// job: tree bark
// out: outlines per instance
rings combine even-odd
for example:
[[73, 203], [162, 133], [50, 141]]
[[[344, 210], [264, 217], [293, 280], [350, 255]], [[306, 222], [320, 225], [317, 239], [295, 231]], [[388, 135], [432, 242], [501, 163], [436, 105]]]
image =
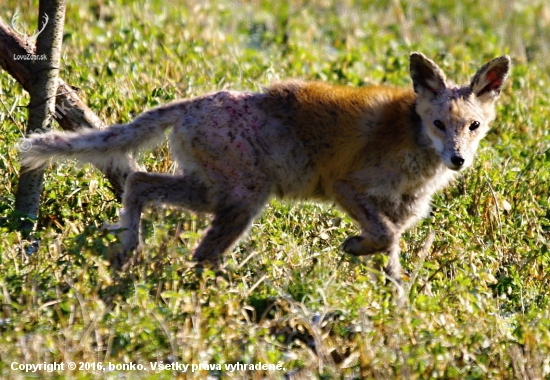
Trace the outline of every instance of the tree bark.
[[[55, 109], [55, 96], [57, 92], [57, 74], [59, 70], [66, 0], [41, 0], [39, 4], [39, 30], [43, 31], [38, 35], [36, 47], [36, 56], [30, 59], [31, 73], [29, 95], [30, 93], [30, 102], [28, 106], [28, 115], [27, 134], [34, 133], [43, 133], [51, 129], [51, 123]], [[44, 169], [30, 170], [22, 168], [16, 196], [15, 207], [18, 212], [26, 217], [19, 225], [19, 229], [28, 233], [33, 227], [38, 215], [39, 203], [43, 182]]]
[[[24, 40], [0, 17], [0, 66], [19, 82], [27, 92], [31, 92], [32, 75], [34, 69], [31, 61], [18, 58], [32, 54], [36, 54], [35, 47], [32, 43]], [[64, 130], [74, 130], [85, 127], [102, 129], [106, 126], [101, 120], [79, 97], [76, 91], [59, 77], [54, 118]], [[120, 200], [123, 190], [125, 181], [128, 175], [139, 168], [137, 163], [127, 154], [124, 168], [118, 169], [104, 168], [103, 173], [110, 182], [116, 197]]]

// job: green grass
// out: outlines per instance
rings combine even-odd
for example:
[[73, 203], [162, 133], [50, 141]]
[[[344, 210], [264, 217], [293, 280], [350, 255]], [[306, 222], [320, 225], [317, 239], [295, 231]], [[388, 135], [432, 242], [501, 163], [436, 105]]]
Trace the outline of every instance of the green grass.
[[[176, 361], [182, 364], [280, 363], [284, 371], [186, 371], [183, 378], [281, 378], [290, 372], [297, 378], [531, 379], [550, 378], [550, 254], [549, 250], [550, 110], [550, 5], [545, 1], [362, 1], [173, 1], [68, 1], [61, 76], [79, 89], [86, 102], [106, 123], [125, 122], [144, 110], [176, 98], [190, 97], [223, 88], [256, 90], [274, 80], [295, 77], [350, 85], [385, 84], [409, 86], [408, 54], [416, 49], [435, 59], [452, 79], [463, 83], [487, 60], [506, 53], [514, 58], [513, 73], [502, 94], [492, 131], [481, 145], [475, 166], [433, 199], [433, 214], [404, 236], [402, 262], [411, 275], [408, 306], [396, 307], [391, 289], [362, 262], [341, 255], [337, 246], [357, 229], [347, 217], [329, 205], [270, 203], [249, 233], [225, 260], [229, 272], [224, 278], [208, 272], [200, 279], [189, 267], [190, 252], [209, 219], [167, 207], [152, 207], [143, 215], [146, 234], [143, 261], [116, 279], [106, 261], [111, 238], [100, 229], [104, 221], [115, 221], [119, 206], [99, 171], [65, 162], [47, 171], [36, 236], [42, 240], [37, 254], [25, 255], [26, 242], [12, 228], [17, 220], [12, 210], [19, 172], [16, 145], [26, 125], [27, 94], [5, 73], [0, 74], [0, 354], [0, 378], [31, 378], [33, 374], [11, 370], [11, 363], [87, 362], [120, 364]], [[171, 378], [177, 371], [82, 371], [41, 372], [41, 378]], [[21, 31], [36, 29], [37, 1], [6, 0], [0, 16], [9, 20], [16, 9], [20, 11]], [[173, 168], [166, 145], [141, 156], [140, 162], [149, 170], [170, 172]], [[431, 230], [436, 238], [425, 256], [420, 253]]]

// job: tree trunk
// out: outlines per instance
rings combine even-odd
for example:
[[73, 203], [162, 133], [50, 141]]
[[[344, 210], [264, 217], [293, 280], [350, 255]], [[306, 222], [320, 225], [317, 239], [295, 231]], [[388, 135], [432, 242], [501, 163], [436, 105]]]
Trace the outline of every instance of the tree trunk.
[[[55, 110], [55, 97], [58, 85], [57, 79], [60, 63], [66, 0], [41, 0], [39, 6], [39, 30], [43, 31], [38, 35], [36, 47], [36, 57], [31, 59], [30, 98], [27, 129], [27, 134], [34, 133], [42, 133], [51, 129], [51, 123]], [[43, 169], [29, 171], [22, 167], [17, 191], [15, 207], [18, 212], [26, 216], [19, 226], [20, 230], [27, 233], [31, 230], [38, 215], [39, 202], [43, 181]]]
[[[31, 61], [16, 58], [36, 53], [34, 45], [24, 40], [0, 17], [0, 66], [19, 82], [27, 92], [31, 92], [32, 75], [34, 69]], [[97, 116], [79, 97], [74, 89], [58, 77], [58, 86], [56, 100], [56, 112], [54, 116], [56, 120], [64, 130], [73, 130], [84, 127], [101, 129], [106, 126]], [[125, 168], [114, 170], [108, 168], [103, 170], [104, 175], [110, 182], [116, 197], [120, 200], [127, 176], [132, 172], [138, 170], [138, 165], [130, 155], [126, 155]]]

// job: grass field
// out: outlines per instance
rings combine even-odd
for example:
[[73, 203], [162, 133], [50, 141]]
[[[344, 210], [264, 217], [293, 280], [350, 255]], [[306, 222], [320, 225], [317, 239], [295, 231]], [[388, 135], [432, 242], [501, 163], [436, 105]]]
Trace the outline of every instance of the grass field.
[[[276, 79], [299, 78], [357, 86], [372, 84], [410, 86], [408, 54], [419, 50], [435, 60], [451, 78], [462, 84], [486, 61], [503, 53], [513, 56], [514, 69], [498, 104], [498, 118], [480, 148], [475, 165], [434, 198], [432, 215], [403, 236], [402, 262], [408, 273], [408, 305], [398, 308], [380, 276], [373, 276], [368, 262], [346, 257], [337, 249], [344, 238], [357, 232], [353, 222], [331, 205], [271, 203], [253, 225], [250, 232], [224, 261], [229, 274], [222, 278], [208, 272], [200, 279], [189, 267], [190, 251], [208, 223], [208, 217], [162, 206], [148, 208], [144, 215], [145, 243], [142, 263], [116, 278], [105, 259], [111, 238], [100, 228], [104, 221], [116, 221], [118, 205], [100, 171], [65, 161], [47, 171], [36, 235], [41, 241], [38, 253], [25, 255], [26, 242], [13, 228], [17, 221], [13, 208], [19, 172], [16, 145], [26, 126], [28, 96], [5, 71], [0, 74], [0, 378], [94, 378], [281, 379], [350, 379], [361, 378], [384, 379], [533, 379], [550, 378], [550, 213], [549, 209], [550, 145], [550, 5], [546, 0], [488, 1], [415, 0], [203, 1], [68, 0], [61, 77], [77, 88], [89, 106], [107, 123], [125, 122], [144, 110], [166, 102], [224, 88], [257, 90]], [[7, 20], [19, 9], [21, 29], [30, 33], [37, 27], [37, 1], [4, 0], [0, 4], [0, 16]], [[140, 164], [152, 171], [174, 171], [167, 145], [141, 155]], [[18, 369], [19, 364], [77, 363], [77, 369], [29, 374]], [[186, 371], [153, 370], [151, 363], [190, 364]], [[247, 367], [258, 363], [280, 365], [270, 370]], [[432, 230], [435, 236], [432, 246], [421, 252]], [[121, 368], [122, 364], [143, 365], [145, 369]], [[239, 363], [248, 366], [233, 371], [227, 366]], [[97, 368], [113, 364], [108, 372]]]

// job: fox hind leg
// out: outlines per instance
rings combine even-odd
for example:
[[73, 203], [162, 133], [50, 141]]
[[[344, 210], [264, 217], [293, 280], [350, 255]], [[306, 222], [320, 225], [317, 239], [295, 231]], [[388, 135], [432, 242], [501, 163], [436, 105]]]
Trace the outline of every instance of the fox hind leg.
[[240, 200], [236, 200], [222, 207], [215, 212], [212, 222], [195, 251], [193, 255], [195, 260], [199, 261], [200, 263], [209, 262], [213, 265], [217, 265], [219, 259], [222, 253], [230, 249], [236, 242], [239, 237], [248, 229], [254, 218], [260, 211], [267, 196], [261, 196], [259, 195], [251, 200], [248, 196], [246, 201]]
[[127, 179], [122, 203], [123, 207], [119, 222], [115, 227], [123, 230], [120, 235], [122, 242], [122, 250], [115, 255], [112, 259], [114, 266], [120, 269], [126, 266], [130, 253], [139, 246], [140, 239], [140, 220], [143, 207], [152, 202], [157, 201], [168, 204], [179, 205], [196, 212], [212, 212], [215, 206], [209, 196], [208, 187], [195, 175], [191, 174], [177, 176], [157, 173], [133, 172]]
[[212, 222], [193, 254], [194, 259], [200, 262], [209, 262], [216, 264], [220, 255], [227, 251], [248, 228], [254, 218], [262, 208], [268, 197], [268, 191], [258, 190], [245, 190], [241, 186], [237, 192], [226, 188], [222, 190], [222, 186], [209, 187], [201, 181], [198, 175], [192, 174], [187, 174], [183, 176], [176, 176], [156, 173], [134, 172], [128, 177], [123, 198], [123, 208], [118, 227], [124, 229], [121, 234], [122, 245], [122, 251], [113, 258], [113, 265], [118, 268], [125, 268], [128, 264], [129, 255], [139, 244], [140, 219], [143, 207], [154, 201], [181, 206], [191, 211], [210, 213], [214, 214]]

